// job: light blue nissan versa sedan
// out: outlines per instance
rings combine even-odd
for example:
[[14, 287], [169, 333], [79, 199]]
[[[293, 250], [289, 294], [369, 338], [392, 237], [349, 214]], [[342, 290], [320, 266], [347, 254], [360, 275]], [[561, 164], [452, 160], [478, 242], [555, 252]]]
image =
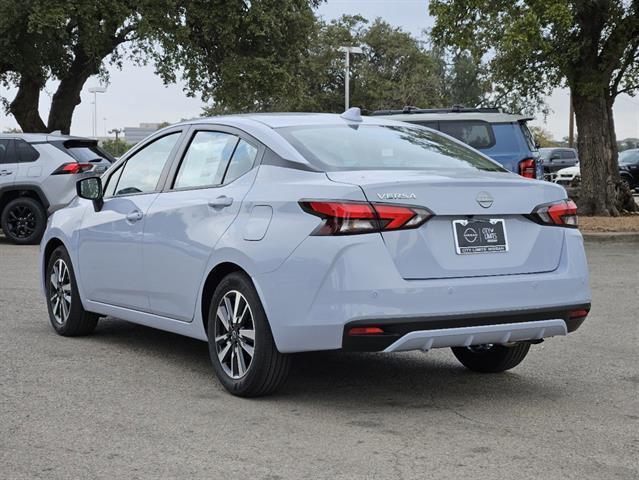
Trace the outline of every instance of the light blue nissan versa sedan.
[[356, 108], [341, 114], [266, 114], [199, 119], [164, 128], [136, 146], [101, 176], [78, 181], [78, 198], [51, 216], [41, 247], [42, 284], [53, 329], [65, 337], [93, 332], [100, 315], [114, 317], [207, 341], [214, 369], [221, 383], [234, 395], [255, 396], [271, 393], [285, 381], [293, 352], [331, 350], [394, 352], [449, 347], [465, 367], [480, 372], [502, 372], [522, 362], [532, 344], [576, 330], [589, 313], [591, 297], [582, 238], [577, 228], [576, 208], [561, 186], [520, 177], [463, 143], [428, 128], [375, 117], [362, 117]]

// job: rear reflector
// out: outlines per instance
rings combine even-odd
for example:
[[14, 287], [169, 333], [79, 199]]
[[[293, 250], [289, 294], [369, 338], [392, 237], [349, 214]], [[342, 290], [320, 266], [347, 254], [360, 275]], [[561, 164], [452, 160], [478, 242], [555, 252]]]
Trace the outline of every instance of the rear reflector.
[[374, 335], [383, 334], [384, 330], [378, 327], [354, 327], [349, 330], [349, 335], [353, 336], [356, 335]]
[[533, 179], [536, 178], [536, 160], [532, 158], [528, 158], [523, 160], [519, 162], [519, 174], [524, 177]]
[[573, 310], [569, 312], [569, 317], [570, 319], [574, 319], [583, 318], [587, 316], [589, 312], [589, 310], [585, 309], [576, 309], [578, 310]]
[[316, 236], [331, 235], [349, 235], [394, 230], [416, 228], [420, 226], [433, 216], [432, 212], [422, 207], [355, 201], [338, 201], [304, 200], [299, 202], [302, 209], [308, 213], [322, 218], [324, 222], [311, 234]]
[[62, 165], [55, 170], [51, 175], [68, 174], [76, 174], [85, 172], [91, 170], [93, 167], [93, 165], [89, 163], [83, 163], [73, 162], [71, 163], [67, 163]]
[[542, 205], [535, 208], [529, 217], [538, 223], [546, 225], [553, 225], [574, 228], [578, 227], [577, 207], [575, 203], [569, 199]]

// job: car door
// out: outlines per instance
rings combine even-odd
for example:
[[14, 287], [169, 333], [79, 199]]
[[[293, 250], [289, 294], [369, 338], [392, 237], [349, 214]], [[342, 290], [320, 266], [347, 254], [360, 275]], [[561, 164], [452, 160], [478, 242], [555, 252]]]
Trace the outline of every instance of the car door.
[[18, 166], [18, 160], [15, 151], [15, 141], [12, 139], [0, 139], [0, 191], [5, 188], [11, 187], [15, 182]]
[[242, 201], [252, 185], [257, 169], [253, 168], [263, 150], [259, 143], [232, 129], [202, 127], [192, 129], [190, 141], [185, 148], [180, 161], [175, 163], [164, 190], [150, 208], [147, 216], [143, 244], [144, 268], [152, 313], [183, 321], [191, 321], [194, 315], [196, 300], [207, 262], [216, 244], [239, 213]]
[[170, 167], [169, 161], [179, 146], [181, 130], [175, 130], [154, 138], [139, 148], [118, 165], [105, 181], [104, 190], [104, 203], [99, 212], [89, 208], [83, 218], [79, 241], [79, 274], [86, 297], [92, 301], [149, 312], [149, 301], [144, 288], [145, 281], [142, 266], [142, 236], [144, 231], [145, 215], [156, 198]]

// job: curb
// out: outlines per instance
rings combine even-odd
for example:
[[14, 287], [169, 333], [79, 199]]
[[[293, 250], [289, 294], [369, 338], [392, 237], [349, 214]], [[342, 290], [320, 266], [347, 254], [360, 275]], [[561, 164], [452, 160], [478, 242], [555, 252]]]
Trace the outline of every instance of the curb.
[[639, 232], [582, 232], [582, 235], [585, 241], [589, 242], [604, 243], [610, 243], [614, 242], [619, 243], [639, 243]]

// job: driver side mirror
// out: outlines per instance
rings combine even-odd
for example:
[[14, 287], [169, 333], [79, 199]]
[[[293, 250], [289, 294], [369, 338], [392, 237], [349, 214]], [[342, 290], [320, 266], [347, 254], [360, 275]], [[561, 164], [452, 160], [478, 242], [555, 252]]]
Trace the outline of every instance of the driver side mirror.
[[83, 199], [92, 200], [95, 212], [100, 211], [103, 205], [103, 196], [102, 183], [100, 177], [90, 177], [79, 180], [76, 184], [76, 188], [78, 196]]

